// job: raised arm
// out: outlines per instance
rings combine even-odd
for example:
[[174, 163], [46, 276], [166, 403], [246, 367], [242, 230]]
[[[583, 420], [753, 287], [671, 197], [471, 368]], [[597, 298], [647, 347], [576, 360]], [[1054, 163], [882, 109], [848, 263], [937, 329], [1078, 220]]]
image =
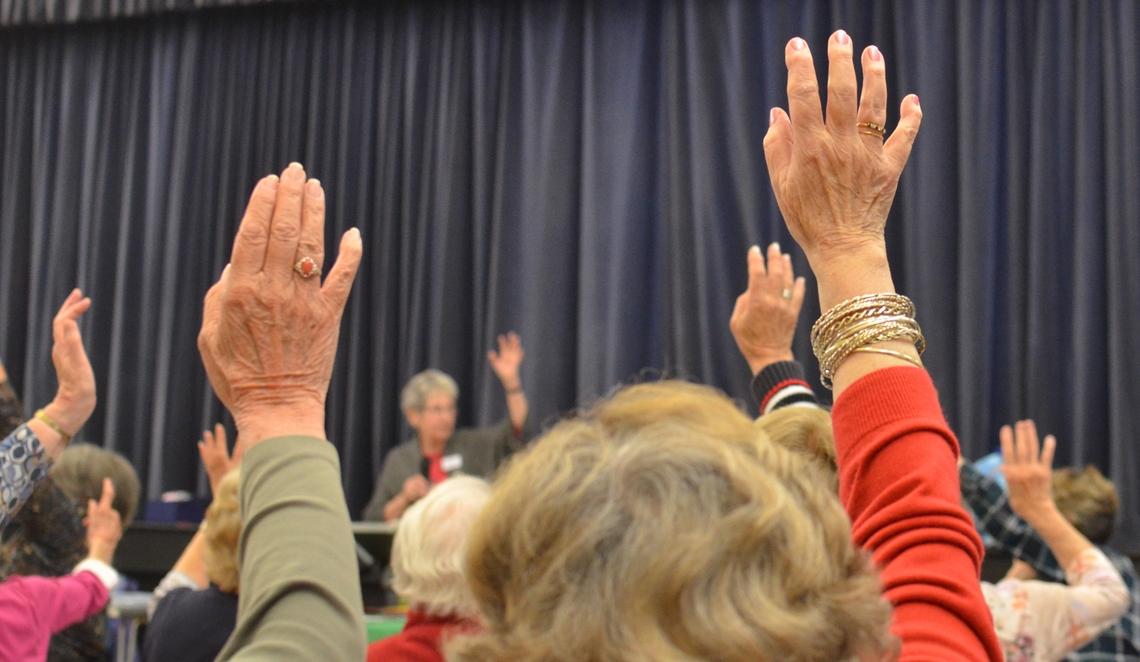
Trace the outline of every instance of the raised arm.
[[212, 386], [234, 418], [245, 451], [240, 492], [243, 532], [240, 553], [240, 593], [237, 625], [218, 660], [364, 659], [365, 643], [361, 595], [351, 528], [342, 490], [337, 452], [325, 439], [325, 399], [336, 353], [341, 318], [362, 254], [360, 233], [353, 228], [342, 237], [338, 259], [322, 285], [319, 277], [324, 263], [324, 192], [318, 180], [308, 180], [300, 164], [290, 164], [281, 177], [267, 176], [256, 185], [235, 240], [230, 263], [206, 297], [198, 345]]
[[922, 117], [917, 97], [910, 95], [901, 101], [899, 125], [885, 142], [887, 88], [883, 55], [872, 45], [862, 53], [863, 88], [860, 102], [849, 35], [839, 30], [829, 40], [828, 104], [825, 123], [812, 56], [805, 41], [796, 37], [787, 46], [789, 113], [773, 108], [764, 145], [772, 185], [787, 226], [804, 251], [817, 278], [824, 317], [813, 330], [813, 346], [836, 395], [833, 418], [839, 468], [841, 498], [851, 518], [854, 540], [870, 550], [882, 568], [883, 593], [895, 606], [894, 632], [902, 639], [901, 660], [1004, 659], [977, 580], [983, 551], [970, 519], [960, 505], [955, 472], [958, 446], [942, 415], [935, 390], [919, 361], [920, 334], [909, 300], [896, 296], [883, 237], [886, 219]]
[[505, 391], [509, 417], [516, 434], [522, 431], [527, 421], [529, 410], [528, 401], [522, 389], [519, 371], [525, 353], [522, 347], [520, 338], [514, 331], [498, 337], [498, 351], [488, 351], [488, 360], [493, 370], [501, 382]]

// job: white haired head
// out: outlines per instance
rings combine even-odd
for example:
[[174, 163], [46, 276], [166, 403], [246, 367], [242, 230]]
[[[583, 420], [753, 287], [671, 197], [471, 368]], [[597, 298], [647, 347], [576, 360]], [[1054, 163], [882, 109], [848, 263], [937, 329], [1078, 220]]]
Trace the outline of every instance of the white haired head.
[[394, 539], [391, 556], [394, 590], [412, 606], [433, 615], [473, 616], [475, 611], [463, 571], [468, 531], [490, 496], [491, 488], [486, 480], [470, 476], [456, 476], [434, 487], [428, 495], [407, 509], [401, 519]]

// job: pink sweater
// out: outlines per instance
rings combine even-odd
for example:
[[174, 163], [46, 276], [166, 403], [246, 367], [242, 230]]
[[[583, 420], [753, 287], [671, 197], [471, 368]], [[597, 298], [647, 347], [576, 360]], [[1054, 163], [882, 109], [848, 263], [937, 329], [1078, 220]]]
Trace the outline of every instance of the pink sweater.
[[956, 465], [959, 445], [943, 416], [933, 384], [926, 371], [909, 366], [877, 370], [858, 380], [838, 397], [833, 409], [833, 422], [840, 475], [840, 497], [851, 518], [854, 542], [870, 550], [881, 571], [884, 594], [894, 606], [893, 632], [902, 640], [901, 662], [1003, 661], [1003, 654], [978, 580], [984, 549], [969, 516], [962, 507]]
[[0, 662], [41, 662], [46, 659], [51, 635], [91, 616], [102, 610], [109, 600], [109, 591], [93, 572], [83, 571], [76, 574], [59, 577], [13, 576], [0, 584]]

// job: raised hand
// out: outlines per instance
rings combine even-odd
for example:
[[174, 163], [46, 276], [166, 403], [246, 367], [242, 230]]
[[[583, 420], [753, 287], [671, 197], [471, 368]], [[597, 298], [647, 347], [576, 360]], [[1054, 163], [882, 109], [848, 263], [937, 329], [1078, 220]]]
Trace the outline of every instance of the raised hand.
[[1043, 449], [1039, 446], [1037, 429], [1032, 419], [1017, 422], [1014, 427], [1004, 426], [1000, 432], [1001, 445], [1004, 462], [1002, 470], [1008, 485], [1010, 507], [1020, 516], [1032, 522], [1040, 513], [1056, 509], [1052, 495], [1051, 466], [1057, 440], [1051, 435], [1046, 437]]
[[325, 196], [319, 180], [307, 180], [303, 166], [293, 163], [279, 177], [271, 175], [261, 180], [253, 191], [232, 249], [231, 262], [206, 297], [198, 346], [215, 392], [233, 415], [244, 444], [248, 447], [274, 435], [299, 434], [324, 437], [325, 400], [336, 352], [342, 314], [361, 259], [362, 247], [359, 231], [353, 228], [342, 236], [339, 256], [322, 285], [319, 275], [324, 262]]
[[[55, 316], [52, 327], [53, 339], [52, 358], [59, 386], [55, 399], [44, 408], [45, 413], [69, 436], [75, 435], [91, 416], [96, 404], [96, 386], [92, 368], [84, 348], [77, 321], [91, 306], [91, 299], [83, 297], [80, 289], [73, 289]], [[63, 445], [52, 445], [47, 448], [57, 456]]]
[[519, 374], [520, 365], [525, 355], [519, 335], [513, 332], [498, 336], [498, 352], [492, 350], [488, 352], [488, 361], [506, 390], [511, 391], [518, 389], [520, 385]]
[[117, 546], [122, 536], [121, 518], [118, 512], [112, 507], [115, 491], [110, 478], [104, 478], [100, 501], [88, 500], [87, 514], [83, 521], [87, 529], [87, 539], [89, 550], [89, 557], [110, 564]]
[[208, 477], [212, 494], [216, 492], [216, 487], [223, 477], [239, 465], [243, 450], [240, 437], [234, 448], [232, 458], [228, 449], [225, 427], [219, 423], [214, 426], [214, 432], [207, 430], [203, 432], [203, 440], [198, 442], [198, 449]]
[[795, 279], [790, 255], [780, 253], [780, 246], [774, 242], [768, 249], [767, 268], [759, 247], [753, 246], [748, 253], [749, 282], [747, 290], [737, 298], [729, 325], [738, 346], [754, 375], [771, 363], [794, 360], [792, 344], [799, 315], [805, 295], [805, 282], [803, 278]]
[[776, 107], [770, 113], [770, 128], [763, 143], [772, 186], [789, 231], [803, 249], [820, 283], [821, 305], [825, 310], [845, 299], [869, 291], [892, 291], [883, 236], [887, 216], [896, 192], [898, 181], [917, 135], [922, 115], [917, 96], [909, 94], [901, 103], [899, 124], [884, 144], [885, 127], [887, 95], [885, 65], [881, 52], [871, 45], [862, 52], [863, 87], [861, 100], [852, 59], [853, 44], [843, 30], [834, 33], [828, 43], [829, 70], [826, 121], [822, 112], [817, 78], [810, 49], [802, 38], [793, 38], [785, 49], [788, 77], [789, 114]]

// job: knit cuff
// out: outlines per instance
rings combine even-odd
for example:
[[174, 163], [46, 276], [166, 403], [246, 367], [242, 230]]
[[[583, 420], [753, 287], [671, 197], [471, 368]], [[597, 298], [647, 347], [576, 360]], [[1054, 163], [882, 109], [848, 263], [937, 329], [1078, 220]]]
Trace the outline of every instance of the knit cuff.
[[754, 378], [751, 385], [753, 396], [759, 405], [761, 416], [777, 409], [794, 404], [813, 406], [819, 406], [819, 401], [806, 380], [803, 366], [797, 361], [783, 361], [770, 364], [761, 370]]

